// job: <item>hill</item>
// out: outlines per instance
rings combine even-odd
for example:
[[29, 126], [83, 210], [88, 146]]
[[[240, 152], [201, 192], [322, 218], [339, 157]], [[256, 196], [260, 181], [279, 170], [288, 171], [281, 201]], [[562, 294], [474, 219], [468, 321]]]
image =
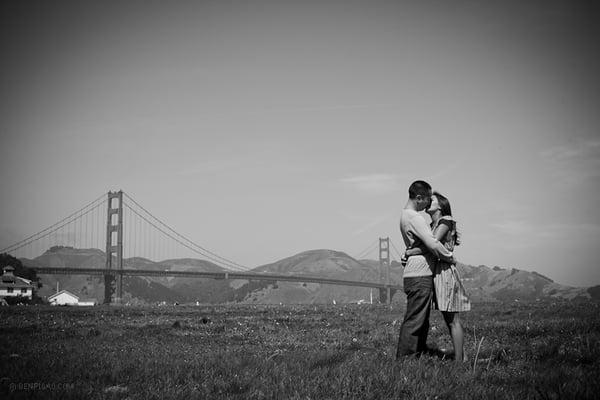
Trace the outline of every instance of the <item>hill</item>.
[[464, 284], [474, 302], [489, 301], [500, 301], [504, 302], [511, 301], [560, 300], [591, 300], [592, 296], [588, 288], [580, 288], [567, 286], [556, 283], [551, 279], [534, 271], [533, 272], [512, 268], [495, 267], [491, 268], [484, 265], [474, 266], [458, 263], [458, 267]]
[[[488, 267], [484, 265], [474, 266], [458, 263], [458, 267], [465, 286], [473, 302], [496, 302], [554, 300], [587, 300], [600, 298], [600, 287], [588, 288], [571, 287], [559, 284], [541, 274], [514, 268]], [[295, 275], [320, 276], [348, 280], [379, 281], [379, 262], [375, 260], [356, 260], [344, 253], [331, 250], [311, 250], [253, 269], [257, 272]], [[366, 289], [314, 284], [285, 283], [281, 282], [250, 294], [246, 302], [275, 303], [308, 303], [349, 302], [370, 301], [370, 290]], [[390, 281], [402, 286], [403, 267], [392, 260]], [[394, 303], [404, 301], [404, 293], [397, 293], [393, 299]], [[375, 290], [373, 297], [377, 300], [378, 294]]]
[[[213, 293], [215, 286], [221, 286], [213, 279], [195, 279], [163, 276], [165, 277], [147, 277], [150, 281], [164, 286], [174, 291], [179, 294], [179, 302], [186, 302], [193, 301], [208, 302], [205, 300], [214, 298]], [[123, 261], [125, 268], [153, 270], [212, 272], [224, 272], [223, 268], [209, 261], [189, 258], [179, 259], [171, 259], [155, 262], [142, 258], [131, 258]], [[217, 293], [224, 290], [222, 287], [217, 290]]]
[[[231, 302], [278, 304], [283, 303], [332, 303], [365, 302], [378, 301], [380, 291], [365, 288], [297, 282], [280, 282], [235, 280], [231, 281], [197, 278], [161, 277], [123, 277], [124, 300], [133, 303], [180, 302], [220, 303]], [[459, 263], [458, 268], [473, 302], [495, 302], [549, 300], [600, 300], [600, 286], [580, 288], [561, 285], [538, 273], [514, 268], [475, 266]], [[344, 280], [379, 282], [379, 262], [375, 260], [357, 260], [342, 252], [324, 249], [306, 251], [256, 268], [250, 272], [300, 276], [323, 277]], [[22, 259], [23, 265], [30, 267], [39, 266], [105, 268], [105, 253], [97, 249], [78, 249], [56, 246], [33, 260]], [[103, 277], [78, 275], [40, 275], [43, 286], [38, 294], [43, 297], [54, 293], [58, 282], [59, 289], [67, 289], [82, 297], [93, 298], [102, 303], [104, 295]], [[139, 257], [124, 260], [124, 267], [134, 269], [219, 272], [225, 269], [209, 261], [196, 259], [172, 259], [156, 262]], [[393, 260], [390, 270], [390, 283], [402, 285], [402, 266]], [[403, 292], [392, 297], [394, 302], [404, 302]]]
[[[157, 303], [162, 301], [184, 303], [192, 302], [213, 303], [235, 302], [245, 298], [248, 292], [268, 286], [264, 282], [252, 283], [245, 281], [240, 282], [198, 278], [160, 277], [139, 277], [125, 276], [123, 280], [123, 302], [131, 304], [140, 304]], [[79, 249], [63, 246], [56, 246], [34, 259], [21, 259], [26, 266], [97, 268], [105, 268], [105, 253], [97, 249]], [[39, 275], [43, 285], [39, 292], [40, 297], [46, 297], [56, 292], [57, 289], [66, 289], [81, 297], [94, 299], [100, 304], [104, 299], [104, 281], [102, 276], [68, 275]], [[187, 258], [183, 259], [173, 259], [156, 262], [140, 257], [123, 259], [123, 267], [129, 269], [220, 272], [225, 270], [210, 261]]]
[[[30, 267], [40, 266], [47, 267], [104, 268], [106, 262], [105, 253], [97, 249], [81, 249], [65, 246], [54, 246], [40, 256], [33, 259], [22, 259], [23, 264]], [[94, 299], [100, 304], [104, 299], [104, 281], [102, 276], [82, 275], [51, 275], [39, 274], [43, 285], [38, 294], [42, 297], [46, 297], [56, 292], [57, 289], [66, 289], [83, 298]], [[168, 287], [147, 277], [123, 277], [123, 296], [125, 302], [138, 303], [151, 303], [161, 301], [183, 301], [182, 297], [175, 291]], [[123, 260], [124, 268], [150, 269], [154, 270], [164, 268], [160, 264], [141, 258]]]
[[[572, 287], [559, 284], [547, 277], [534, 271], [527, 271], [515, 268], [489, 267], [484, 265], [474, 266], [458, 263], [458, 267], [465, 286], [473, 302], [496, 302], [554, 300], [600, 300], [600, 286], [589, 288]], [[379, 262], [375, 260], [356, 260], [344, 253], [331, 250], [311, 250], [253, 269], [257, 272], [294, 275], [319, 276], [348, 280], [379, 281]], [[275, 303], [308, 303], [349, 302], [370, 301], [370, 290], [366, 289], [314, 284], [285, 283], [281, 282], [250, 294], [246, 302]], [[390, 282], [402, 286], [402, 266], [392, 260]], [[403, 294], [399, 292], [392, 300], [396, 302], [405, 300]], [[377, 299], [378, 293], [373, 297]]]
[[[357, 260], [342, 252], [332, 250], [321, 249], [306, 251], [270, 264], [265, 265], [255, 268], [252, 272], [300, 276], [323, 277], [344, 280], [379, 282], [379, 262], [371, 260]], [[375, 289], [311, 283], [277, 282], [263, 289], [249, 293], [244, 302], [277, 304], [282, 303], [328, 303], [371, 302], [371, 297], [377, 302], [379, 298], [379, 291]], [[392, 283], [401, 284], [401, 271], [395, 263], [391, 269], [390, 279]]]

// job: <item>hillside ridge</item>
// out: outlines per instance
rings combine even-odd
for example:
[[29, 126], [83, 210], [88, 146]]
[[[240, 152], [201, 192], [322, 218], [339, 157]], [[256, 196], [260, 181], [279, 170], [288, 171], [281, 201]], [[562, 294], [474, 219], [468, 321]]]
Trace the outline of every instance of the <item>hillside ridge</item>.
[[[129, 301], [150, 303], [164, 301], [213, 303], [230, 302], [259, 303], [292, 303], [367, 302], [379, 300], [379, 292], [366, 288], [308, 283], [256, 281], [252, 282], [237, 280], [228, 281], [198, 278], [162, 277], [124, 277], [124, 295]], [[535, 271], [527, 271], [517, 268], [481, 265], [477, 266], [457, 263], [463, 282], [474, 302], [505, 301], [531, 301], [547, 299], [578, 300], [600, 299], [600, 286], [581, 288], [562, 285]], [[363, 259], [357, 260], [342, 251], [326, 249], [316, 249], [301, 252], [274, 262], [253, 268], [249, 272], [302, 276], [319, 276], [333, 279], [376, 282], [380, 282], [380, 265], [378, 260]], [[30, 266], [105, 268], [105, 253], [97, 249], [78, 249], [56, 246], [33, 260], [23, 259], [23, 265]], [[52, 294], [58, 282], [59, 287], [102, 301], [103, 293], [103, 282], [101, 277], [41, 275], [43, 286], [39, 295], [46, 296]], [[123, 259], [125, 268], [159, 270], [220, 272], [226, 269], [206, 260], [188, 258], [153, 261], [139, 257]], [[402, 266], [393, 260], [390, 266], [390, 284], [402, 285]], [[394, 301], [401, 301], [403, 294], [394, 296]]]

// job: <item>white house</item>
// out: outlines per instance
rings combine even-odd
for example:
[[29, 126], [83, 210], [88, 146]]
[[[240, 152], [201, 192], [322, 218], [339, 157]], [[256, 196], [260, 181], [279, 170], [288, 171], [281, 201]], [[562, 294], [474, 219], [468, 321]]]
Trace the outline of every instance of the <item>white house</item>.
[[62, 290], [46, 298], [51, 305], [67, 305], [88, 306], [92, 306], [96, 304], [95, 300], [91, 299], [87, 300], [80, 300], [79, 296], [72, 293], [67, 290]]
[[3, 270], [3, 275], [1, 276], [0, 287], [0, 298], [12, 297], [16, 297], [20, 296], [31, 300], [32, 298], [35, 285], [30, 280], [14, 275], [14, 268], [11, 266], [6, 266]]
[[66, 290], [62, 290], [48, 297], [48, 302], [52, 305], [77, 305], [79, 301], [79, 297], [72, 293]]

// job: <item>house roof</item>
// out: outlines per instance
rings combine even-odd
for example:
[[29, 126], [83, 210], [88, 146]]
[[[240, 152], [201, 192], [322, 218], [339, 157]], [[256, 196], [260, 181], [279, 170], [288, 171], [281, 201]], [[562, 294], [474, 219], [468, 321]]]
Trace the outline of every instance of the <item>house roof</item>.
[[62, 290], [50, 296], [48, 296], [48, 300], [50, 300], [64, 293], [69, 295], [79, 300], [79, 296], [78, 296], [67, 290]]
[[0, 289], [9, 288], [30, 288], [34, 289], [35, 285], [31, 281], [21, 277], [17, 276], [12, 276], [2, 275], [2, 279], [0, 279]]

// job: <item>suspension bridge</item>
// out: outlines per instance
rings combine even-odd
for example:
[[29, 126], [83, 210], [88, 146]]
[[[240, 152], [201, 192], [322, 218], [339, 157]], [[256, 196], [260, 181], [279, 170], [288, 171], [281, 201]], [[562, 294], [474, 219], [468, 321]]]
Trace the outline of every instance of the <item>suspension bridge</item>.
[[[316, 276], [278, 274], [253, 272], [250, 268], [222, 256], [198, 244], [176, 231], [154, 215], [122, 190], [102, 195], [70, 215], [41, 231], [2, 249], [0, 253], [7, 253], [26, 261], [24, 264], [36, 270], [37, 274], [82, 275], [104, 276], [104, 303], [122, 303], [122, 281], [124, 276], [152, 276], [196, 278], [229, 279], [300, 282], [362, 287], [379, 289], [381, 302], [390, 302], [393, 293], [402, 287], [390, 283], [390, 253], [392, 248], [400, 259], [400, 253], [389, 238], [380, 238], [355, 256], [357, 260], [379, 250], [379, 281], [345, 280]], [[87, 265], [52, 266], [37, 266], [35, 262], [27, 262], [43, 255], [46, 251], [61, 248], [86, 249], [105, 249], [102, 269], [98, 267], [98, 259], [93, 266], [85, 258], [80, 262]], [[209, 267], [202, 270], [187, 269], [183, 271], [171, 269], [172, 261], [194, 257]], [[150, 264], [154, 268], [143, 268]]]

